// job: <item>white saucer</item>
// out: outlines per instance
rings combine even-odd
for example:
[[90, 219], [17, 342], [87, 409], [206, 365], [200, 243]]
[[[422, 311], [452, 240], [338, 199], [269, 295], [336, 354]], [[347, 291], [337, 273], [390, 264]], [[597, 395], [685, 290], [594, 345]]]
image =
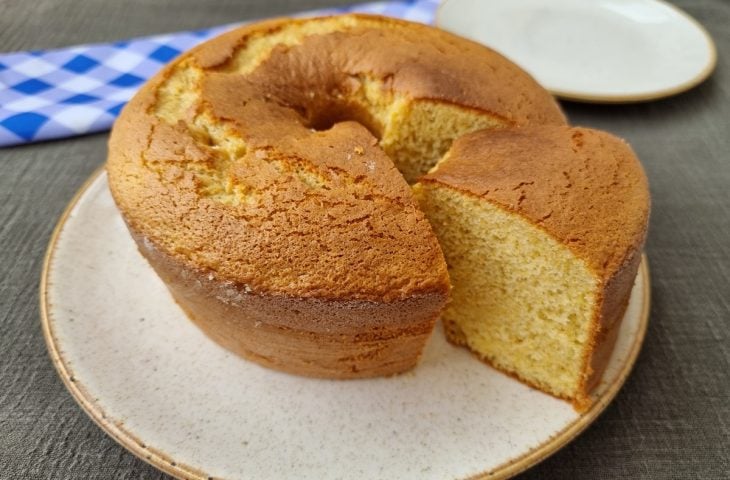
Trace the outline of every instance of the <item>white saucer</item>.
[[667, 3], [656, 0], [488, 0], [445, 0], [437, 12], [436, 23], [439, 27], [482, 43], [500, 52], [530, 72], [540, 83], [557, 96], [570, 100], [613, 103], [646, 101], [676, 94], [694, 87], [710, 75], [716, 64], [716, 51], [713, 41], [705, 29], [689, 15]]
[[616, 395], [637, 357], [646, 330], [649, 304], [649, 278], [645, 260], [635, 285], [614, 353], [591, 409], [578, 415], [569, 404], [529, 388], [476, 360], [464, 349], [447, 344], [439, 324], [419, 366], [410, 373], [390, 378], [350, 381], [333, 381], [304, 378], [268, 370], [230, 354], [202, 334], [184, 315], [154, 272], [138, 252], [110, 196], [105, 174], [97, 174], [76, 196], [59, 223], [48, 249], [41, 287], [42, 324], [52, 360], [72, 395], [101, 428], [133, 453], [172, 475], [186, 479], [294, 478], [298, 480], [347, 478], [448, 479], [480, 475], [495, 479], [509, 477], [533, 465], [566, 444], [591, 423]]

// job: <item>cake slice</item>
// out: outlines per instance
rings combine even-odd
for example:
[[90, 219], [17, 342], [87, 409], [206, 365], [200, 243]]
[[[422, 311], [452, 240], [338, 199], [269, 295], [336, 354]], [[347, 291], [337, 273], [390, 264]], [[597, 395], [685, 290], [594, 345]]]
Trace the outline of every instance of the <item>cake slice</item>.
[[452, 286], [452, 298], [442, 318], [449, 341], [466, 346], [487, 363], [555, 396], [571, 401], [579, 411], [590, 405], [589, 392], [596, 385], [610, 357], [637, 272], [649, 217], [649, 195], [647, 181], [639, 161], [626, 143], [606, 133], [582, 128], [558, 127], [533, 127], [495, 131], [481, 131], [459, 138], [438, 165], [414, 187], [419, 202], [435, 230], [446, 259]]

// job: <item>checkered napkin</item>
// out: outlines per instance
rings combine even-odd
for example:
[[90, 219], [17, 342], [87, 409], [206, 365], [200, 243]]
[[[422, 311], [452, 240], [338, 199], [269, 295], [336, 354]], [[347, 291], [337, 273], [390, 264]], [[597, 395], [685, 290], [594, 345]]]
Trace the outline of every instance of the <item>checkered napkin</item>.
[[[240, 24], [232, 24], [203, 30], [159, 35], [105, 44], [92, 44], [52, 50], [0, 54], [0, 147], [67, 137], [108, 130], [124, 105], [142, 84], [179, 53]], [[346, 7], [312, 11], [301, 14], [306, 16], [354, 12], [382, 14], [425, 23], [431, 23], [439, 0], [412, 0], [368, 3]]]

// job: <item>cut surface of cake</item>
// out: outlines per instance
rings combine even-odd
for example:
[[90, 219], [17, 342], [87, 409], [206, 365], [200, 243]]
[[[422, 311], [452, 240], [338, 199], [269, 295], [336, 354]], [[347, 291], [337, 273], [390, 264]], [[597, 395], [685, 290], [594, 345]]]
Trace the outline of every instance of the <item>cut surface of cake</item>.
[[439, 164], [414, 187], [419, 202], [435, 231], [445, 255], [452, 287], [452, 297], [442, 317], [449, 341], [466, 346], [485, 361], [535, 387], [572, 402], [579, 410], [590, 404], [589, 392], [599, 380], [611, 353], [639, 265], [649, 216], [649, 191], [643, 170], [628, 144], [607, 133], [581, 128], [559, 127], [528, 127], [497, 131], [481, 131], [459, 138]]

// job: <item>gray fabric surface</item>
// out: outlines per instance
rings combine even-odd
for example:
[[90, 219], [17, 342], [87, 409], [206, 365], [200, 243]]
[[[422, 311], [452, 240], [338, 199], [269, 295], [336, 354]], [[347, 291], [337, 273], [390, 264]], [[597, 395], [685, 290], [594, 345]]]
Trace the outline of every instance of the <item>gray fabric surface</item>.
[[[674, 98], [635, 106], [563, 105], [573, 123], [607, 129], [629, 140], [645, 164], [652, 188], [653, 209], [647, 250], [653, 277], [651, 321], [645, 345], [634, 371], [620, 394], [599, 420], [571, 444], [521, 477], [526, 479], [607, 478], [681, 479], [694, 478], [730, 478], [730, 388], [728, 373], [730, 369], [730, 143], [730, 2], [719, 0], [681, 1], [675, 2], [706, 25], [719, 47], [719, 66], [713, 77], [699, 88]], [[106, 136], [102, 134], [0, 151], [0, 478], [158, 479], [168, 477], [129, 454], [92, 423], [65, 390], [47, 355], [39, 323], [38, 286], [43, 254], [55, 222], [69, 199], [91, 172], [104, 161]], [[268, 0], [245, 2], [230, 0], [134, 0], [129, 2], [56, 0], [29, 1], [0, 0], [0, 50], [44, 48], [200, 27], [335, 4], [336, 0]]]

